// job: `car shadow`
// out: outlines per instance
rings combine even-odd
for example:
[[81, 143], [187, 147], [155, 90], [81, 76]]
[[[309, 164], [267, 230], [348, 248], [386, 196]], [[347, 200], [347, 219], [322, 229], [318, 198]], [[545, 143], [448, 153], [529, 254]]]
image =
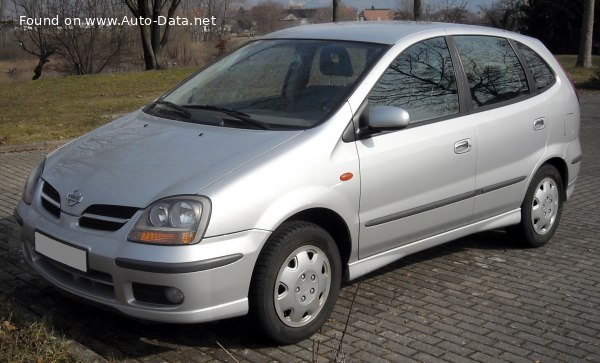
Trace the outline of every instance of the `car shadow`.
[[[261, 336], [249, 317], [234, 318], [211, 323], [193, 324], [162, 324], [135, 320], [112, 311], [107, 311], [74, 298], [65, 296], [42, 279], [14, 253], [18, 240], [15, 236], [17, 229], [14, 224], [14, 231], [8, 231], [8, 241], [4, 241], [11, 253], [4, 255], [7, 263], [2, 266], [19, 265], [24, 271], [21, 278], [12, 279], [6, 278], [4, 291], [12, 303], [33, 313], [28, 319], [47, 322], [57, 334], [76, 341], [109, 360], [136, 359], [172, 352], [190, 355], [188, 359], [194, 359], [193, 354], [204, 355], [199, 350], [182, 349], [186, 347], [214, 349], [211, 357], [222, 355], [222, 359], [228, 359], [226, 349], [236, 350], [270, 348], [274, 345]], [[363, 280], [433, 259], [457, 253], [469, 249], [499, 251], [522, 248], [517, 241], [510, 239], [504, 231], [489, 231], [467, 237], [406, 257], [354, 281], [347, 283], [342, 287], [353, 286]], [[10, 270], [15, 268], [0, 267], [0, 274], [11, 274]], [[2, 220], [0, 225], [10, 227], [12, 221]]]
[[351, 285], [360, 281], [379, 276], [394, 271], [431, 260], [459, 253], [468, 250], [496, 251], [501, 252], [512, 250], [523, 250], [528, 248], [524, 242], [506, 232], [503, 228], [494, 230], [481, 232], [448, 242], [440, 245], [402, 258], [355, 280], [346, 283]]

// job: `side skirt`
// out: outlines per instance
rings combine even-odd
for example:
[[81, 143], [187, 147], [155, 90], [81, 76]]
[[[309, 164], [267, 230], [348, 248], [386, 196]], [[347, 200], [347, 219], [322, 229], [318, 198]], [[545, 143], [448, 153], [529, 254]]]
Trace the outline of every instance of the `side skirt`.
[[348, 265], [348, 271], [347, 280], [352, 280], [364, 275], [404, 257], [456, 239], [479, 232], [503, 227], [520, 223], [521, 216], [521, 208], [516, 209], [466, 226], [465, 226], [433, 236], [417, 241], [353, 262]]

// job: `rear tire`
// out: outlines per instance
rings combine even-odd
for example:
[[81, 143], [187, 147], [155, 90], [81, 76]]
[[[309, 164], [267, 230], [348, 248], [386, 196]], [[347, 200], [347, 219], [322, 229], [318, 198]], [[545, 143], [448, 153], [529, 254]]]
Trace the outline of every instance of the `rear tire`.
[[335, 305], [341, 283], [341, 261], [338, 249], [332, 237], [320, 227], [311, 223], [301, 221], [285, 222], [272, 234], [260, 254], [254, 272], [250, 288], [250, 314], [257, 324], [270, 339], [280, 344], [293, 344], [309, 337], [319, 330], [331, 314]]
[[521, 220], [520, 224], [508, 230], [510, 234], [520, 239], [527, 245], [531, 247], [539, 247], [545, 245], [553, 236], [559, 224], [562, 214], [564, 195], [564, 189], [562, 179], [557, 169], [553, 166], [549, 164], [545, 164], [535, 174], [528, 189], [523, 203], [521, 207]]

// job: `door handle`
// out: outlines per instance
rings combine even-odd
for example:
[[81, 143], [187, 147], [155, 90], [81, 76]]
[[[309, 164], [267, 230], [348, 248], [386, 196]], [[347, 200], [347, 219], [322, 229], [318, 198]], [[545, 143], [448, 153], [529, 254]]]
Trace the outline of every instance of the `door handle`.
[[460, 154], [465, 153], [471, 150], [472, 146], [471, 141], [471, 139], [465, 139], [457, 141], [454, 145], [454, 150], [456, 154]]
[[536, 130], [541, 130], [545, 128], [545, 118], [539, 118], [535, 120], [534, 119], [533, 125], [533, 129]]

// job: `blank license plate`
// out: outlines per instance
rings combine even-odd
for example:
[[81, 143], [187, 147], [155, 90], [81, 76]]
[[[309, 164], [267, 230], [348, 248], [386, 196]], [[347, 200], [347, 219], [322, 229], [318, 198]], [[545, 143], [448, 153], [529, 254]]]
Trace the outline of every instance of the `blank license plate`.
[[85, 272], [87, 272], [87, 252], [84, 250], [70, 246], [66, 244], [55, 240], [35, 231], [35, 250], [39, 253], [51, 259], [78, 270]]

